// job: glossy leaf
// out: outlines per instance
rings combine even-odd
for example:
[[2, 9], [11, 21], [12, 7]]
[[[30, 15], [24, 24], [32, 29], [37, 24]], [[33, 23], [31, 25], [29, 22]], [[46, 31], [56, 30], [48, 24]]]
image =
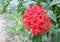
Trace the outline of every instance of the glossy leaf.
[[[34, 1], [24, 1], [22, 4], [25, 9], [27, 9], [34, 5], [36, 5], [36, 2]], [[28, 3], [28, 4], [27, 5], [27, 3]]]
[[59, 4], [58, 2], [57, 7], [60, 7], [60, 3]]
[[48, 10], [47, 15], [48, 13], [48, 15], [51, 19], [52, 20], [55, 22], [56, 22], [56, 17], [53, 12], [54, 11]]
[[60, 29], [55, 29], [52, 31], [51, 40], [52, 38], [52, 42], [60, 42]]
[[49, 10], [53, 10], [53, 9], [50, 5], [51, 2], [49, 1], [47, 2], [41, 2], [40, 5], [46, 9], [48, 11]]
[[60, 3], [60, 0], [53, 0], [50, 5], [50, 6]]

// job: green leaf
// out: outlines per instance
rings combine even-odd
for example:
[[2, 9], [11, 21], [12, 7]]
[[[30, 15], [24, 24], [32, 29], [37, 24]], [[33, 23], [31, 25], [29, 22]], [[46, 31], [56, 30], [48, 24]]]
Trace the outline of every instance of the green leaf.
[[40, 5], [46, 9], [48, 7], [46, 2], [41, 2]]
[[[34, 1], [24, 1], [22, 4], [25, 9], [27, 9], [34, 5], [36, 5], [36, 2]], [[27, 5], [27, 3], [28, 3], [28, 4]]]
[[59, 18], [60, 18], [60, 14], [59, 16], [56, 17]]
[[60, 29], [55, 29], [52, 31], [51, 40], [52, 38], [52, 42], [60, 42]]
[[0, 14], [2, 12], [3, 8], [3, 4], [0, 4]]
[[58, 2], [57, 7], [60, 7], [60, 3], [59, 4]]
[[56, 17], [53, 12], [54, 11], [48, 10], [47, 15], [48, 13], [48, 15], [51, 19], [52, 20], [55, 22], [56, 22]]
[[33, 36], [32, 38], [32, 42], [42, 42], [42, 36], [40, 35], [36, 36]]
[[40, 5], [41, 2], [45, 2], [45, 0], [37, 0], [37, 4]]
[[60, 0], [53, 0], [50, 5], [50, 6], [60, 3]]
[[47, 38], [46, 32], [42, 37], [42, 42], [44, 42], [45, 38], [46, 40]]
[[17, 12], [20, 13], [21, 12], [22, 14], [24, 10], [25, 10], [22, 5], [23, 1], [24, 0], [17, 0], [19, 1], [17, 9]]
[[52, 10], [53, 9], [50, 5], [51, 2], [50, 1], [46, 2], [42, 2], [39, 4], [47, 10]]

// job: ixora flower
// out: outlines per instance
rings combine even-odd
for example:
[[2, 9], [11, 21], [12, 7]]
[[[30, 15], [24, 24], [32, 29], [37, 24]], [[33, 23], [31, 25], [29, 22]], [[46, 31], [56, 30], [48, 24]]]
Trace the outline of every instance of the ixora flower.
[[32, 7], [25, 11], [23, 17], [22, 15], [23, 19], [22, 17], [23, 23], [27, 29], [27, 30], [31, 29], [32, 31], [31, 30], [32, 34], [37, 36], [38, 35], [42, 35], [50, 30], [50, 26], [52, 26], [52, 23], [49, 18], [46, 11], [43, 7], [36, 5]]

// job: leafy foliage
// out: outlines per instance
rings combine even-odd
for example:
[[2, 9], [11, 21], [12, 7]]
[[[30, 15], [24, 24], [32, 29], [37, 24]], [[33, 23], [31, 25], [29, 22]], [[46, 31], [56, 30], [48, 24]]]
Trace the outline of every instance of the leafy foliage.
[[[15, 21], [16, 25], [13, 26], [7, 26], [6, 30], [8, 31], [8, 33], [10, 33], [10, 35], [12, 34], [12, 35], [21, 35], [23, 37], [22, 39], [25, 39], [26, 37], [29, 37], [28, 33], [26, 33], [26, 31], [23, 28], [24, 28], [24, 26], [22, 26], [21, 17], [26, 9], [30, 8], [31, 7], [35, 5], [39, 5], [46, 9], [47, 12], [47, 14], [50, 18], [53, 23], [53, 26], [51, 27], [51, 31], [50, 32], [53, 31], [53, 32], [51, 33], [52, 34], [52, 39], [54, 42], [59, 42], [59, 39], [60, 39], [59, 36], [60, 34], [59, 34], [60, 32], [59, 31], [60, 29], [59, 28], [60, 28], [60, 0], [18, 0], [18, 6], [17, 6], [17, 9], [15, 13], [6, 13], [4, 14], [5, 15], [5, 18], [8, 18], [9, 20]], [[0, 0], [0, 13], [4, 13], [6, 8], [8, 7], [9, 4], [10, 4], [11, 0]], [[48, 34], [45, 35], [48, 36], [50, 35], [48, 31]], [[34, 37], [34, 40], [35, 40], [35, 37]], [[23, 42], [26, 42], [22, 40]], [[27, 3], [29, 3], [27, 4]], [[11, 31], [11, 30], [13, 30]], [[12, 32], [12, 31], [14, 31]], [[24, 35], [24, 34], [26, 34]], [[6, 2], [5, 1], [6, 1]], [[30, 36], [31, 36], [31, 35]], [[23, 36], [24, 36], [24, 37]], [[45, 37], [44, 37], [45, 38]], [[55, 38], [55, 39], [54, 39]]]
[[2, 8], [0, 13], [6, 12], [5, 11], [6, 9], [10, 3], [11, 0], [2, 0], [0, 5], [2, 6], [0, 8]]
[[22, 12], [23, 14], [24, 10], [24, 9], [22, 5], [23, 1], [24, 0], [17, 0], [19, 1], [17, 9], [18, 14], [20, 12]]
[[48, 13], [47, 13], [50, 18], [55, 22], [56, 22], [56, 17], [53, 12], [54, 11], [48, 10]]
[[8, 35], [10, 35], [11, 38], [16, 35], [19, 36], [20, 41], [22, 42], [26, 42], [29, 38], [29, 33], [26, 32], [24, 28], [24, 26], [22, 26], [21, 18], [21, 14], [20, 13], [18, 14], [19, 13], [14, 14], [10, 13], [12, 14], [4, 14], [5, 16], [4, 17], [15, 22], [16, 25], [9, 25], [11, 26], [7, 25], [5, 30], [7, 31]]
[[53, 0], [51, 3], [51, 5], [54, 5], [60, 3], [60, 0]]
[[60, 42], [60, 29], [55, 29], [51, 32], [53, 32], [51, 37], [52, 41], [53, 42]]
[[[25, 0], [22, 4], [25, 9], [27, 9], [34, 5], [36, 5], [36, 2], [35, 1], [31, 1], [31, 0], [30, 1], [28, 0], [26, 2]], [[28, 3], [28, 4], [27, 5], [27, 3]]]

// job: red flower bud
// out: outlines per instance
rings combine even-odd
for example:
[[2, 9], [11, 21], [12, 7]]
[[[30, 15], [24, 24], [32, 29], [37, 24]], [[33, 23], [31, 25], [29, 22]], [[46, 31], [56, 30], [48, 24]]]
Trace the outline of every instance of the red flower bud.
[[44, 33], [49, 31], [50, 30], [50, 26], [52, 26], [52, 23], [49, 18], [46, 11], [43, 7], [36, 5], [32, 7], [25, 11], [24, 15], [23, 16], [23, 20], [22, 18], [23, 22], [23, 23], [27, 29], [31, 29], [30, 28], [32, 29], [32, 34], [37, 36], [37, 35], [41, 34], [40, 35], [44, 34]]

